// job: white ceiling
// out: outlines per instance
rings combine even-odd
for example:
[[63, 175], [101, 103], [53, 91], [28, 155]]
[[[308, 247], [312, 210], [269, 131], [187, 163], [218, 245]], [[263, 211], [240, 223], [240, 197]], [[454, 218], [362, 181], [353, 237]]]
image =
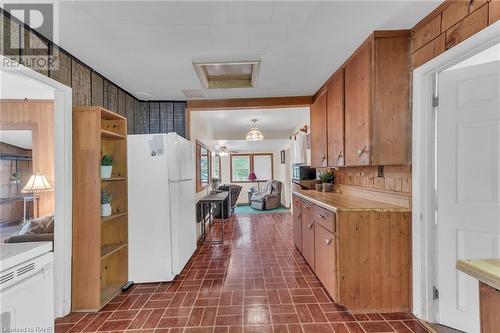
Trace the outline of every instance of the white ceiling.
[[388, 29], [409, 29], [439, 4], [440, 0], [425, 1], [257, 1], [253, 2], [231, 1], [174, 2], [168, 1], [60, 1], [59, 16], [59, 44], [89, 65], [131, 93], [145, 92], [151, 95], [151, 99], [185, 99], [182, 89], [203, 89], [192, 66], [192, 62], [262, 60], [257, 88], [204, 91], [207, 98], [226, 98], [312, 95], [373, 30]]
[[31, 130], [0, 130], [0, 142], [1, 142], [25, 149], [32, 150], [32, 134]]
[[302, 107], [298, 108], [287, 108], [265, 109], [237, 110], [224, 110], [200, 111], [195, 113], [212, 129], [214, 133], [219, 132], [247, 132], [252, 126], [251, 119], [257, 119], [257, 126], [263, 133], [281, 131], [287, 133], [284, 135], [289, 136], [291, 131], [299, 126], [309, 124], [309, 107]]

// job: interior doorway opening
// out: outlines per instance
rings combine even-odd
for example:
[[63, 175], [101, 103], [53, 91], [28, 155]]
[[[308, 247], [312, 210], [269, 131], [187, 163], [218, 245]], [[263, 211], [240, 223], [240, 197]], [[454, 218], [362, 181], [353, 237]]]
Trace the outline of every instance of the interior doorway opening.
[[497, 22], [414, 71], [413, 135], [413, 310], [416, 316], [430, 322], [439, 323], [467, 332], [479, 332], [479, 308], [477, 290], [477, 280], [473, 280], [455, 268], [457, 260], [500, 257], [500, 217], [499, 184], [500, 114], [499, 100], [500, 56], [499, 50], [500, 36], [499, 23]]
[[58, 317], [69, 314], [71, 305], [71, 149], [72, 144], [71, 131], [71, 118], [72, 96], [71, 89], [41, 74], [20, 65], [16, 68], [0, 69], [0, 113], [1, 211], [0, 236], [2, 243], [14, 244], [44, 241], [53, 243], [54, 261], [54, 316]]

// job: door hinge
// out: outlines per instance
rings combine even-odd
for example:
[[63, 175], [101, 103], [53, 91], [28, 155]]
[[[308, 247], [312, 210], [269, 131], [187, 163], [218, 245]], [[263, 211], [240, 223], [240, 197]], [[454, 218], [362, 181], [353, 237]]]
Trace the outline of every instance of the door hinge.
[[439, 105], [439, 96], [435, 95], [432, 98], [432, 106], [434, 107], [438, 107]]
[[439, 300], [439, 291], [437, 287], [435, 286], [433, 286], [432, 290], [433, 300]]

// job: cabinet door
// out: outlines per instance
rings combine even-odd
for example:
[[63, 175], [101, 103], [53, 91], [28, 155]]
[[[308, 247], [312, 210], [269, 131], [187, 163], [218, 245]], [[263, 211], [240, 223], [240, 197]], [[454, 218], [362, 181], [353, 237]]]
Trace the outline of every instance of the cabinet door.
[[341, 69], [335, 73], [327, 88], [327, 123], [328, 145], [327, 143], [328, 166], [344, 166], [344, 73], [343, 69]]
[[337, 282], [337, 266], [336, 249], [337, 243], [334, 234], [329, 231], [317, 223], [314, 224], [315, 235], [315, 272], [318, 277], [332, 298], [336, 301], [338, 293]]
[[345, 166], [370, 165], [370, 131], [372, 68], [372, 44], [371, 42], [364, 45], [345, 67]]
[[314, 224], [312, 216], [303, 211], [302, 216], [302, 254], [313, 271], [315, 270], [314, 237]]
[[310, 111], [310, 116], [311, 130], [310, 134], [311, 150], [311, 165], [315, 167], [323, 167], [327, 166], [327, 132], [326, 109], [326, 103], [327, 95], [324, 91], [311, 106]]
[[293, 196], [293, 213], [292, 217], [293, 221], [293, 235], [294, 243], [297, 248], [301, 253], [302, 251], [302, 236], [301, 204], [301, 199], [300, 199], [295, 196]]

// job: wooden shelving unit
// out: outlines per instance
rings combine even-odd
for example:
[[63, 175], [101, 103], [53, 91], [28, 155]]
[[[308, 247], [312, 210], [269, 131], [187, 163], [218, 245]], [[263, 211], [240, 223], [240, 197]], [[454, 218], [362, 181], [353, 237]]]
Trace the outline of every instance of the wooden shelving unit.
[[[128, 221], [127, 208], [128, 204], [127, 189], [127, 143], [126, 139], [127, 123], [126, 118], [100, 107], [78, 107], [73, 109], [73, 224], [72, 285], [72, 311], [98, 311], [119, 293], [122, 287], [128, 280]], [[103, 189], [112, 194], [112, 216], [100, 217], [100, 196]], [[110, 154], [113, 158], [113, 172], [111, 178], [100, 179], [100, 161], [103, 154]]]

